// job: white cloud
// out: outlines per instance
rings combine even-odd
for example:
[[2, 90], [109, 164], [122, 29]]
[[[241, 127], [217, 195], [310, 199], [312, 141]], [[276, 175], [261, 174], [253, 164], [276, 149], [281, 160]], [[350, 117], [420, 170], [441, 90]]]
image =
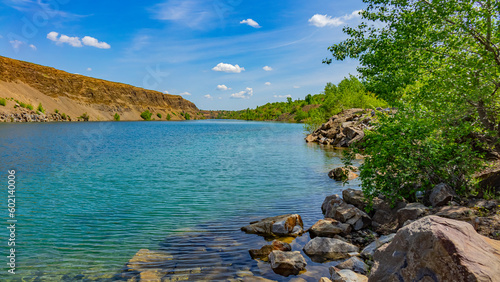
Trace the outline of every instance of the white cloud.
[[192, 94], [188, 92], [184, 92], [179, 94], [181, 96], [189, 96]]
[[223, 99], [221, 98], [223, 97], [218, 97], [219, 100]]
[[225, 91], [233, 89], [231, 88], [230, 88], [225, 85], [217, 85], [216, 89], [221, 91]]
[[272, 97], [279, 98], [286, 98], [291, 97], [289, 98], [293, 97], [290, 95], [275, 95]]
[[271, 82], [265, 82], [265, 85], [270, 86], [271, 84]]
[[268, 71], [272, 71], [273, 69], [273, 68], [269, 66], [265, 66], [264, 65], [263, 70]]
[[37, 47], [35, 45], [31, 44], [29, 46], [32, 50], [36, 51], [37, 49]]
[[56, 44], [61, 44], [66, 43], [74, 47], [83, 47], [83, 45], [94, 47], [102, 49], [109, 49], [110, 45], [105, 42], [100, 42], [95, 38], [88, 36], [83, 37], [80, 41], [80, 37], [71, 37], [61, 34], [59, 37], [59, 33], [53, 31], [47, 34], [47, 38], [52, 41], [56, 42]]
[[252, 95], [253, 97], [253, 89], [249, 87], [246, 88], [246, 89], [237, 93], [231, 94], [231, 98], [244, 99], [249, 99]]
[[24, 44], [24, 42], [17, 40], [11, 40], [13, 41], [9, 41], [9, 42], [12, 46], [14, 49], [18, 49], [20, 46]]
[[209, 94], [203, 96], [205, 97], [203, 98], [212, 99], [214, 98]]
[[300, 87], [301, 86], [296, 86], [296, 85], [292, 87], [295, 89], [299, 89]]
[[169, 91], [166, 90], [162, 93], [166, 94], [170, 94]]
[[87, 71], [92, 71], [92, 68], [88, 67], [90, 68], [87, 68]]
[[104, 42], [100, 42], [95, 38], [88, 36], [86, 36], [82, 38], [82, 41], [84, 45], [95, 47], [101, 49], [110, 49], [111, 47], [108, 43]]
[[309, 19], [309, 23], [317, 27], [333, 26], [336, 27], [341, 25], [345, 23], [345, 21], [350, 20], [354, 18], [360, 17], [359, 12], [360, 14], [361, 10], [356, 10], [350, 14], [340, 17], [333, 17], [326, 15], [316, 14]]
[[244, 68], [239, 66], [240, 65], [234, 65], [223, 63], [222, 62], [213, 68], [211, 69], [214, 71], [224, 72], [231, 73], [240, 73], [241, 71], [245, 71], [245, 69]]
[[257, 28], [261, 28], [261, 27], [257, 22], [252, 19], [249, 18], [249, 19], [244, 20], [240, 21], [240, 24], [246, 24], [252, 27]]
[[181, 25], [184, 25], [190, 28], [201, 30], [212, 28], [214, 27], [225, 13], [226, 4], [221, 5], [213, 2], [215, 1], [195, 0], [163, 0], [163, 2], [154, 6], [149, 9], [153, 15], [153, 18], [164, 21], [171, 21]]

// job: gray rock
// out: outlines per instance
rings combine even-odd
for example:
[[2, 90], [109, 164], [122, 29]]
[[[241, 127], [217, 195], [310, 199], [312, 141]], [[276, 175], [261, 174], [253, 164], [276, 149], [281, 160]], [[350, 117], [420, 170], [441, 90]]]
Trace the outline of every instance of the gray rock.
[[322, 219], [315, 223], [309, 230], [311, 238], [318, 237], [328, 237], [332, 238], [336, 235], [341, 234], [346, 235], [350, 233], [352, 228], [349, 224], [345, 224], [338, 221], [330, 218], [325, 218], [327, 219]]
[[325, 218], [330, 218], [332, 217], [328, 217], [327, 214], [330, 214], [330, 210], [335, 207], [343, 203], [344, 203], [344, 201], [339, 195], [335, 194], [333, 195], [327, 196], [322, 204], [321, 208], [322, 210], [323, 215], [325, 215]]
[[345, 202], [354, 206], [362, 210], [364, 210], [367, 204], [367, 202], [362, 191], [349, 188], [342, 191], [342, 196]]
[[347, 269], [339, 269], [334, 267], [330, 267], [331, 280], [334, 282], [364, 282], [369, 280], [366, 276], [356, 273], [351, 270]]
[[326, 277], [321, 277], [319, 280], [319, 282], [331, 282], [333, 281], [328, 278]]
[[437, 207], [445, 205], [449, 202], [453, 200], [454, 195], [451, 187], [444, 183], [440, 183], [434, 187], [429, 197], [429, 199], [433, 207]]
[[359, 248], [353, 245], [343, 241], [336, 239], [332, 238], [320, 237], [316, 237], [308, 242], [303, 249], [306, 254], [315, 262], [322, 262], [330, 260], [337, 260], [349, 257], [349, 253], [358, 252]]
[[260, 235], [265, 236], [296, 236], [300, 235], [303, 231], [303, 223], [300, 215], [296, 214], [289, 214], [273, 217], [265, 218], [257, 222], [253, 222], [249, 225], [241, 228], [241, 230], [247, 233]]
[[348, 269], [361, 274], [365, 275], [368, 271], [368, 265], [365, 264], [364, 261], [357, 257], [352, 257], [347, 260], [335, 266], [340, 269]]
[[271, 267], [275, 273], [285, 276], [293, 275], [297, 275], [300, 271], [304, 270], [307, 264], [304, 258], [299, 251], [291, 252], [286, 252], [275, 250], [269, 256], [269, 260], [271, 264]]
[[337, 201], [332, 200], [330, 206], [327, 206], [325, 216], [325, 218], [332, 218], [341, 222], [351, 225], [354, 230], [359, 230], [363, 228], [368, 227], [371, 223], [371, 218], [364, 212], [352, 205], [346, 203], [342, 201], [337, 202]]
[[429, 211], [427, 207], [422, 204], [418, 203], [409, 203], [403, 208], [397, 211], [397, 215], [399, 226], [400, 227], [402, 227], [404, 223], [408, 220], [415, 220], [426, 215]]

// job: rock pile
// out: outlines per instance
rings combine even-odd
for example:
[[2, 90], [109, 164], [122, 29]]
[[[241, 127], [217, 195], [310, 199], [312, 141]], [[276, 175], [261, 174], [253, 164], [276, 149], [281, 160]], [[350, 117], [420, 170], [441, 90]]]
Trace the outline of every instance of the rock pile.
[[67, 116], [63, 116], [58, 113], [46, 114], [26, 109], [22, 108], [20, 113], [5, 114], [7, 113], [0, 113], [0, 122], [45, 122], [66, 121], [71, 121], [71, 118]]

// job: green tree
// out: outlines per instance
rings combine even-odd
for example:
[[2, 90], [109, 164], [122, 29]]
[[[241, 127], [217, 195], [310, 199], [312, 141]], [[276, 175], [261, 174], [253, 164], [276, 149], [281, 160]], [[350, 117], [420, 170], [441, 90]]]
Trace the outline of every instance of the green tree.
[[161, 119], [162, 118], [162, 114], [161, 113], [157, 113], [157, 117]]
[[[335, 60], [343, 60], [349, 57], [359, 59], [360, 65], [358, 69], [369, 90], [391, 103], [395, 103], [402, 98], [412, 103], [425, 105], [433, 116], [448, 125], [468, 123], [476, 125], [469, 133], [488, 147], [500, 152], [499, 140], [500, 136], [500, 51], [500, 2], [488, 0], [482, 1], [442, 0], [364, 0], [369, 6], [361, 13], [365, 22], [356, 28], [346, 27], [344, 31], [350, 38], [329, 48]], [[416, 83], [420, 83], [419, 92], [410, 97], [405, 97], [403, 90]], [[324, 63], [331, 63], [333, 59], [326, 59]]]
[[115, 113], [113, 119], [114, 117], [114, 121], [120, 121], [120, 115], [117, 113]]
[[171, 115], [169, 114], [167, 114], [166, 120], [169, 121], [171, 120]]

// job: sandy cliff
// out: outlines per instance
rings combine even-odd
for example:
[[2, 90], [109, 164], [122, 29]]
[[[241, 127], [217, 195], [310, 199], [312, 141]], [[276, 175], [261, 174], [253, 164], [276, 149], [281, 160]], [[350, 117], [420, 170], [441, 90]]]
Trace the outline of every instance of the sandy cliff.
[[[0, 56], [0, 98], [12, 98], [24, 103], [32, 105], [36, 108], [41, 103], [48, 113], [52, 113], [56, 110], [70, 116], [74, 119], [86, 112], [90, 116], [90, 120], [112, 120], [116, 112], [121, 116], [121, 120], [141, 120], [140, 113], [147, 110], [153, 113], [153, 118], [166, 120], [167, 115], [170, 114], [172, 120], [184, 120], [180, 113], [189, 113], [192, 119], [200, 117], [198, 108], [191, 102], [184, 99], [180, 96], [165, 94], [132, 86], [69, 73], [52, 68], [12, 59]], [[16, 102], [7, 100], [7, 106], [0, 106], [0, 113], [6, 114], [19, 112], [20, 108], [14, 109]], [[157, 112], [161, 114], [162, 118], [156, 117]]]

